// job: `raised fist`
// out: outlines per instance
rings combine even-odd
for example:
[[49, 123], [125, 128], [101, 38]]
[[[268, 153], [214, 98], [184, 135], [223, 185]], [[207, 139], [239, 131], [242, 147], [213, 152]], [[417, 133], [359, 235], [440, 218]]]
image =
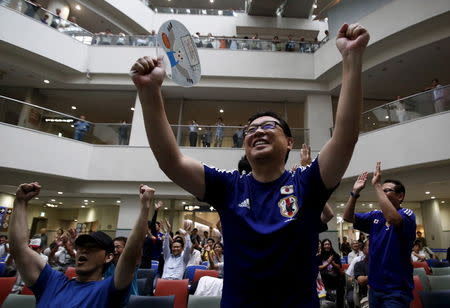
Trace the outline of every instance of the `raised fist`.
[[16, 200], [21, 201], [27, 202], [31, 199], [36, 196], [40, 193], [41, 186], [36, 182], [32, 182], [34, 183], [27, 183], [19, 185], [19, 186], [16, 192]]
[[143, 204], [144, 204], [148, 207], [150, 206], [150, 202], [153, 198], [155, 191], [154, 189], [149, 187], [149, 186], [142, 184], [141, 183], [139, 190], [139, 196], [142, 203]]
[[336, 44], [342, 56], [347, 56], [352, 53], [362, 54], [366, 47], [369, 41], [370, 36], [366, 29], [362, 26], [358, 24], [344, 24], [340, 29], [337, 37]]
[[155, 86], [160, 87], [165, 77], [165, 71], [162, 56], [157, 59], [146, 56], [147, 57], [140, 58], [135, 62], [131, 69], [131, 73], [132, 79], [135, 85], [138, 89], [140, 88], [153, 87]]

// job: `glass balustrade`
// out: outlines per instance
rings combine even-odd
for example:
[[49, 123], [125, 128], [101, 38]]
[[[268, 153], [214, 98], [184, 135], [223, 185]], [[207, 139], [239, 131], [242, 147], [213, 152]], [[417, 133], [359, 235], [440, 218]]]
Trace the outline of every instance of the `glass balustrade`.
[[[90, 45], [111, 46], [155, 47], [157, 44], [156, 36], [152, 35], [127, 35], [123, 33], [118, 34], [114, 34], [106, 32], [92, 33], [73, 22], [66, 20], [47, 10], [30, 2], [23, 0], [0, 0], [0, 5], [5, 6], [49, 26], [62, 33], [72, 37], [84, 44]], [[289, 52], [312, 53], [316, 51], [326, 40], [319, 42], [303, 42], [292, 40], [288, 41], [255, 39], [248, 39], [232, 37], [225, 37], [199, 36], [194, 35], [193, 38], [195, 43], [198, 48], [214, 49], [221, 49], [247, 51], [284, 51]], [[176, 9], [176, 13], [180, 13], [190, 9]], [[194, 13], [197, 10], [192, 9]], [[222, 11], [228, 14], [228, 11]]]
[[[61, 137], [69, 138], [93, 144], [106, 145], [129, 145], [129, 138], [132, 128], [131, 124], [109, 123], [95, 123], [69, 115], [31, 104], [6, 97], [0, 95], [0, 122], [35, 130], [47, 133]], [[223, 126], [219, 128], [216, 126], [207, 126], [199, 125], [196, 132], [191, 133], [189, 125], [171, 125], [173, 133], [177, 141], [178, 145], [185, 147], [202, 147], [243, 148], [243, 127], [237, 126]], [[294, 148], [297, 149], [301, 148], [302, 143], [309, 143], [309, 132], [307, 129], [295, 128], [290, 128], [294, 139]]]

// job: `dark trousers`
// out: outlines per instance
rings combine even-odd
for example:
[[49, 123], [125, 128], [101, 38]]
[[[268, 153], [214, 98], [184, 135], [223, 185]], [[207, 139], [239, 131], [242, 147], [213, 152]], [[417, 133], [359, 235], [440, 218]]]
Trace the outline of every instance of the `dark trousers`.
[[195, 147], [197, 145], [197, 141], [198, 133], [196, 132], [190, 132], [189, 136], [190, 144], [191, 147]]
[[387, 292], [380, 291], [376, 291], [372, 288], [370, 288], [369, 293], [369, 304], [370, 308], [406, 308], [410, 307], [410, 303], [412, 299], [411, 291], [401, 290], [390, 290]]

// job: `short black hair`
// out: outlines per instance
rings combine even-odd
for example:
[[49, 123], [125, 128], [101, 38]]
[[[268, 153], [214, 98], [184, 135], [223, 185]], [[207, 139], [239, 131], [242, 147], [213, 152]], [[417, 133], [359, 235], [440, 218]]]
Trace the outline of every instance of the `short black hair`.
[[[396, 193], [403, 193], [405, 197], [406, 194], [406, 191], [404, 186], [400, 181], [392, 179], [387, 179], [382, 183], [391, 183], [395, 185], [394, 189]], [[400, 201], [403, 202], [404, 198], [403, 196], [403, 199]]]
[[198, 231], [198, 229], [197, 228], [193, 228], [192, 232], [193, 231]]
[[211, 240], [214, 244], [215, 242], [216, 241], [212, 238], [208, 238], [206, 242], [210, 241]]
[[[292, 134], [289, 126], [287, 122], [280, 116], [276, 113], [271, 111], [265, 111], [263, 112], [259, 112], [255, 114], [252, 115], [248, 120], [248, 125], [252, 123], [255, 119], [266, 116], [272, 117], [276, 119], [279, 123], [284, 133], [287, 137], [292, 137]], [[290, 150], [288, 150], [286, 154], [285, 161], [286, 162], [287, 162], [289, 155]]]
[[172, 247], [174, 243], [180, 243], [183, 249], [184, 247], [184, 242], [182, 238], [178, 237], [179, 238], [175, 238], [172, 243]]
[[252, 170], [252, 168], [249, 162], [248, 161], [246, 155], [242, 156], [238, 164], [238, 170], [240, 174], [243, 174], [244, 171], [247, 174], [251, 172]]
[[120, 236], [113, 239], [114, 243], [116, 241], [120, 241], [126, 244], [127, 240], [127, 237]]
[[0, 238], [3, 238], [8, 239], [7, 235], [0, 235]]

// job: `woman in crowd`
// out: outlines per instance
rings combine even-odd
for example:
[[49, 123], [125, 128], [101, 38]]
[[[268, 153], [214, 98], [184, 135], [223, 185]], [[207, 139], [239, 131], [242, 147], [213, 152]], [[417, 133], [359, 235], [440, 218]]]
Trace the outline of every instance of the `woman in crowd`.
[[339, 254], [335, 252], [329, 239], [324, 239], [321, 244], [321, 248], [320, 257], [321, 265], [319, 265], [320, 274], [326, 289], [327, 289], [327, 295], [329, 294], [328, 290], [336, 290], [336, 304], [338, 308], [344, 307], [344, 286], [345, 282], [343, 273], [341, 271], [341, 263]]

